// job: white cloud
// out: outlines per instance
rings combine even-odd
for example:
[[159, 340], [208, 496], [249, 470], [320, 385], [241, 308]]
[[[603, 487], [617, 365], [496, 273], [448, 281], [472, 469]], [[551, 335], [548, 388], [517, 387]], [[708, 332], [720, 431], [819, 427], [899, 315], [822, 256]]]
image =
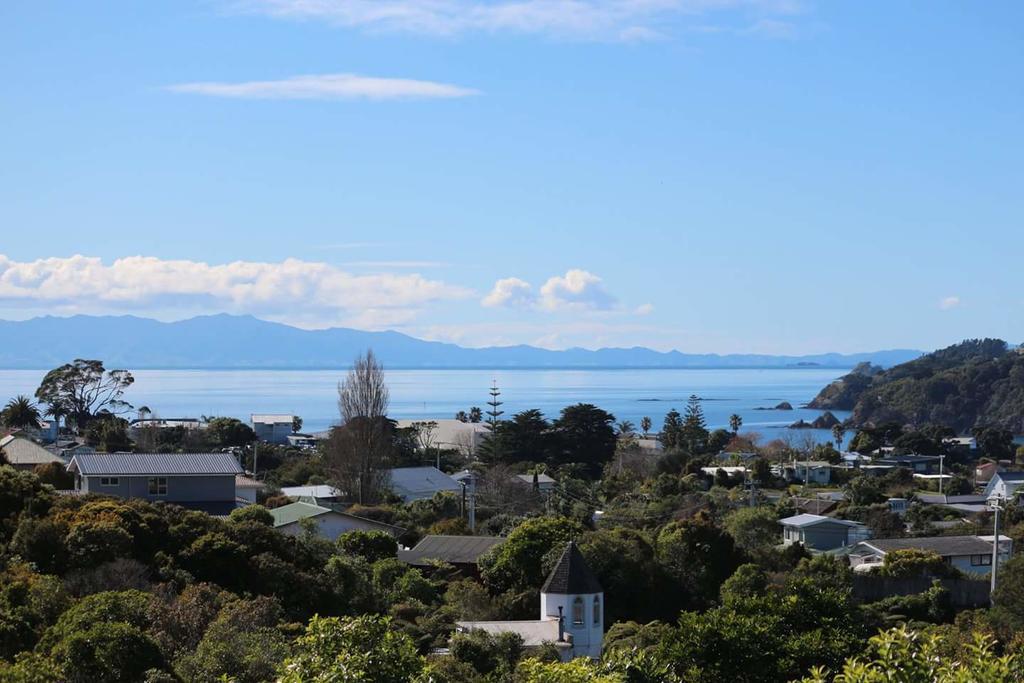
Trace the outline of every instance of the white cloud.
[[369, 77], [344, 73], [340, 74], [304, 75], [278, 80], [228, 83], [222, 82], [199, 82], [171, 85], [166, 88], [174, 92], [220, 97], [248, 99], [323, 100], [340, 99], [367, 99], [372, 100], [446, 98], [459, 98], [479, 94], [476, 90], [439, 82], [406, 79]]
[[802, 8], [801, 0], [236, 0], [230, 4], [241, 11], [299, 20], [320, 20], [344, 27], [357, 27], [380, 31], [398, 31], [445, 36], [471, 32], [509, 32], [591, 39], [620, 40], [646, 40], [661, 37], [657, 27], [680, 15], [699, 16], [732, 12], [760, 16], [784, 16], [799, 13]]
[[654, 305], [650, 303], [646, 303], [637, 307], [634, 311], [636, 315], [645, 316], [651, 314], [654, 310]]
[[66, 258], [51, 258], [19, 263], [0, 254], [0, 302], [13, 307], [42, 309], [60, 313], [88, 312], [103, 313], [144, 310], [151, 315], [166, 310], [245, 313], [313, 327], [359, 317], [407, 321], [428, 304], [440, 301], [462, 299], [472, 295], [469, 290], [415, 274], [351, 274], [328, 264], [289, 259], [279, 263], [245, 262], [220, 264], [139, 256], [123, 258], [106, 265], [98, 258], [77, 255]]
[[482, 299], [481, 304], [486, 307], [523, 307], [531, 305], [535, 302], [536, 298], [529, 283], [518, 278], [511, 277], [498, 280], [489, 294]]
[[601, 278], [587, 271], [580, 269], [570, 269], [563, 275], [550, 277], [540, 288], [536, 294], [531, 284], [521, 279], [513, 277], [498, 280], [490, 292], [480, 301], [484, 307], [532, 308], [550, 312], [561, 311], [608, 311], [617, 308], [616, 299], [604, 287]]
[[940, 300], [939, 305], [940, 310], [949, 310], [958, 307], [961, 303], [961, 299], [957, 296], [949, 296]]
[[563, 276], [550, 277], [540, 290], [540, 306], [547, 310], [578, 309], [587, 309], [608, 310], [614, 307], [615, 299], [604, 289], [601, 278], [587, 271], [579, 269], [571, 269]]

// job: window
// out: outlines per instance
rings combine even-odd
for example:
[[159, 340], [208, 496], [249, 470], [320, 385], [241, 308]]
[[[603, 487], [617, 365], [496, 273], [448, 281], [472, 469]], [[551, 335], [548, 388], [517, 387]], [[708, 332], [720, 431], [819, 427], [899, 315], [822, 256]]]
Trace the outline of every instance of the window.
[[600, 625], [601, 621], [601, 610], [600, 597], [595, 596], [593, 603], [593, 624], [596, 626]]
[[148, 490], [150, 495], [162, 496], [167, 494], [167, 479], [164, 477], [153, 477], [148, 479]]
[[579, 626], [585, 624], [584, 605], [583, 598], [578, 596], [573, 600], [572, 613], [572, 620], [574, 625]]
[[992, 556], [987, 554], [983, 555], [971, 555], [971, 566], [990, 566], [992, 563]]
[[119, 485], [119, 477], [102, 477], [100, 480], [100, 486], [109, 486], [111, 487]]

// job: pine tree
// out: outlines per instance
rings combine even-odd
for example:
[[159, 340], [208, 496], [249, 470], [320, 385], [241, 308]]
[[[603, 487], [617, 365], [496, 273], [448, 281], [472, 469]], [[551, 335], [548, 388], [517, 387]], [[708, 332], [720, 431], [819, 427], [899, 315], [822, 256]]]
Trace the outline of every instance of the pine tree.
[[665, 451], [680, 448], [682, 445], [681, 433], [683, 424], [682, 417], [678, 411], [673, 408], [665, 416], [661, 433], [659, 438]]
[[692, 454], [697, 454], [705, 448], [709, 435], [699, 396], [691, 395], [688, 402], [681, 431], [682, 444]]
[[490, 391], [491, 400], [487, 402], [491, 409], [487, 411], [488, 418], [487, 420], [488, 430], [492, 432], [497, 428], [500, 416], [505, 412], [499, 409], [502, 403], [499, 399], [501, 393], [495, 380]]

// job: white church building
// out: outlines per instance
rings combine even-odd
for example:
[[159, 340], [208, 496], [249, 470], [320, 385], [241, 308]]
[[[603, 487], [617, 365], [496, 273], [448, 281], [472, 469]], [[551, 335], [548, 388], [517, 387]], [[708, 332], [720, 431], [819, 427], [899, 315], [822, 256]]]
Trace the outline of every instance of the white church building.
[[492, 634], [512, 632], [521, 636], [525, 648], [535, 648], [549, 642], [554, 644], [565, 661], [578, 657], [588, 657], [596, 659], [601, 656], [604, 628], [604, 594], [598, 579], [589, 568], [574, 542], [570, 541], [541, 589], [539, 619], [535, 621], [459, 621], [456, 625], [459, 632], [482, 630]]

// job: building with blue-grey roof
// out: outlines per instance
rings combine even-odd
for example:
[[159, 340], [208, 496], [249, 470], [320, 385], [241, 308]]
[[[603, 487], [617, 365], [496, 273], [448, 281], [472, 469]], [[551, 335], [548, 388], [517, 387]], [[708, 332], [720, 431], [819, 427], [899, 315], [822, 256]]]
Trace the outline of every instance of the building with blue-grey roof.
[[811, 551], [827, 551], [851, 545], [870, 536], [870, 530], [863, 524], [847, 520], [806, 513], [778, 520], [783, 528], [783, 545], [799, 543]]
[[120, 497], [169, 502], [214, 512], [229, 511], [236, 503], [236, 476], [245, 473], [231, 453], [80, 453], [73, 456], [67, 468], [75, 477], [75, 490], [81, 493], [93, 493]]
[[432, 466], [422, 466], [420, 467], [410, 467], [396, 468], [389, 470], [389, 480], [392, 491], [406, 503], [412, 502], [416, 500], [429, 499], [439, 492], [446, 492], [461, 495], [462, 489], [461, 485], [449, 475]]

